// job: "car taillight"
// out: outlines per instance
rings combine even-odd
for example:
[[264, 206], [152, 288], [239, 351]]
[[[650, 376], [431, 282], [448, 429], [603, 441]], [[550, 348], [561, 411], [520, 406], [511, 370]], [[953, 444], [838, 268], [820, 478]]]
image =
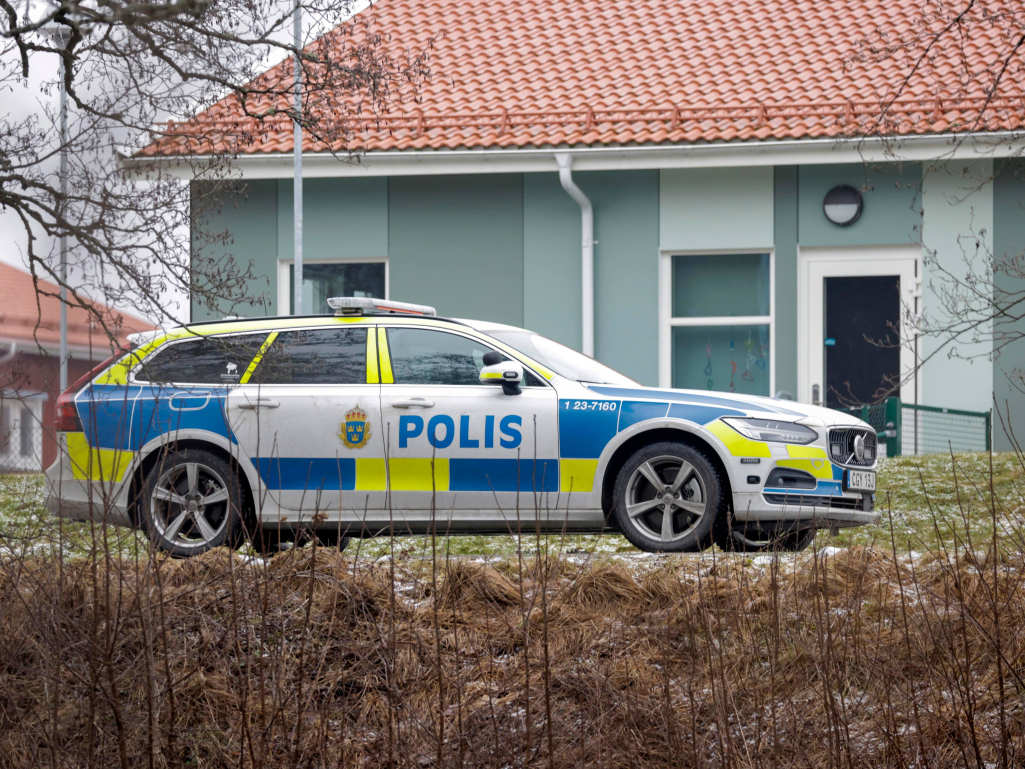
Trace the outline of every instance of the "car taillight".
[[74, 401], [76, 391], [70, 388], [63, 393], [59, 397], [56, 404], [55, 427], [56, 431], [61, 432], [78, 432], [83, 430], [81, 423]]
[[59, 432], [78, 432], [83, 430], [74, 400], [79, 391], [89, 382], [123, 353], [117, 352], [75, 380], [58, 398], [56, 403], [55, 430]]

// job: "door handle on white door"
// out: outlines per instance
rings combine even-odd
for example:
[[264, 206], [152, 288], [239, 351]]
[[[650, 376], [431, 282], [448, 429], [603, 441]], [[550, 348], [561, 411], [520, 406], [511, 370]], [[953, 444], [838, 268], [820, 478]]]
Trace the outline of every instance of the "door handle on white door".
[[394, 408], [429, 408], [435, 405], [433, 401], [423, 397], [413, 397], [407, 399], [396, 401], [391, 404]]
[[252, 401], [245, 401], [238, 404], [237, 408], [252, 410], [260, 408], [276, 408], [281, 405], [278, 401], [270, 399], [261, 399], [263, 398]]

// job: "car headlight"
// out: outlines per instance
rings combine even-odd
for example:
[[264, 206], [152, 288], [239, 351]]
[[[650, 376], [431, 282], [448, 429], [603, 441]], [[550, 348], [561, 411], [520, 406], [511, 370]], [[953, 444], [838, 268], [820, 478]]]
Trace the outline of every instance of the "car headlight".
[[744, 436], [753, 440], [762, 441], [801, 444], [807, 444], [817, 439], [818, 435], [812, 428], [796, 423], [766, 419], [731, 417], [725, 417], [721, 420]]

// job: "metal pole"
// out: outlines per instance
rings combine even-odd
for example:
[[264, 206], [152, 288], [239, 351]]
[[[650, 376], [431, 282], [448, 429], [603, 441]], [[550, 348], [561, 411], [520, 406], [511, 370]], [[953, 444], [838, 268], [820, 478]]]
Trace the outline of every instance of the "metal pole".
[[[68, 350], [67, 301], [67, 237], [63, 233], [60, 237], [60, 301], [59, 384], [59, 389], [62, 393], [68, 387]], [[67, 155], [67, 94], [65, 86], [65, 60], [61, 55], [59, 67], [60, 87], [60, 126], [59, 181], [60, 195], [59, 208], [62, 220], [66, 215], [67, 185], [67, 172], [68, 168]], [[62, 233], [66, 229], [62, 224]]]
[[294, 59], [294, 107], [295, 113], [293, 142], [294, 142], [294, 256], [293, 279], [294, 286], [293, 315], [302, 315], [304, 310], [302, 301], [303, 281], [303, 214], [302, 147], [303, 133], [300, 119], [302, 112], [302, 97], [301, 92], [302, 70], [299, 52], [301, 48], [302, 34], [301, 6], [300, 0], [295, 1], [293, 18], [294, 26], [293, 33], [296, 52]]
[[914, 354], [914, 391], [913, 396], [915, 405], [914, 416], [914, 455], [919, 455], [919, 409], [916, 407], [920, 406], [918, 385], [920, 360], [919, 355], [920, 324], [919, 309], [919, 297], [921, 292], [918, 274], [918, 263], [916, 259], [915, 264], [915, 283], [914, 306], [915, 319]]

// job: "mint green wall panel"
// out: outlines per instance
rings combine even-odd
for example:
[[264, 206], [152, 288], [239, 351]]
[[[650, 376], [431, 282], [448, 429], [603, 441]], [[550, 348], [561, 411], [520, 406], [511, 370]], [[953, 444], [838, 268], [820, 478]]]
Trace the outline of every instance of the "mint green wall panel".
[[775, 167], [773, 200], [774, 208], [775, 263], [775, 389], [797, 396], [797, 294], [798, 176], [797, 167]]
[[[623, 172], [574, 172], [574, 180], [593, 203], [595, 223], [595, 358], [646, 384], [656, 384], [658, 376], [657, 344], [658, 226], [658, 171]], [[581, 228], [579, 207], [561, 187], [556, 173], [524, 176], [524, 325], [579, 350], [581, 341]]]
[[191, 256], [194, 272], [228, 275], [249, 269], [253, 275], [245, 290], [245, 297], [241, 302], [219, 301], [212, 307], [200, 301], [198, 294], [192, 293], [191, 319], [195, 321], [214, 319], [230, 314], [249, 316], [274, 314], [276, 301], [277, 195], [277, 182], [273, 180], [252, 180], [246, 182], [224, 183], [192, 182], [190, 190], [191, 212]]
[[[993, 251], [993, 164], [991, 158], [967, 161], [955, 160], [928, 166], [923, 177], [923, 252], [926, 256], [923, 273], [921, 310], [932, 325], [946, 326], [961, 319], [959, 309], [949, 307], [949, 282], [943, 275], [964, 276], [967, 263], [972, 264], [976, 274], [984, 275]], [[993, 392], [993, 368], [989, 357], [993, 349], [990, 338], [992, 326], [986, 323], [941, 348], [946, 336], [925, 335], [920, 340], [919, 353], [923, 361], [919, 401], [926, 405], [985, 411], [991, 407]], [[962, 286], [959, 293], [964, 296], [969, 286]]]
[[519, 325], [523, 323], [523, 176], [513, 175], [466, 175], [435, 177], [392, 177], [388, 184], [388, 253], [390, 265], [390, 290], [391, 298], [435, 305], [440, 314], [483, 319]]
[[662, 170], [660, 178], [660, 243], [663, 250], [699, 251], [703, 249], [714, 250], [768, 250], [773, 244], [773, 169], [769, 167], [670, 169]]
[[[1025, 160], [1009, 159], [995, 163], [993, 222], [993, 242], [996, 272], [994, 277], [996, 301], [1004, 305], [1025, 294], [1025, 275], [1023, 271], [1025, 248]], [[996, 353], [993, 365], [994, 402], [1007, 424], [1009, 415], [1009, 429], [1020, 444], [1025, 441], [1025, 319], [998, 324], [995, 330], [998, 335], [1007, 334], [1015, 340]], [[998, 418], [994, 417], [993, 432], [994, 449], [1007, 451], [1013, 447], [1010, 438]]]
[[647, 385], [656, 385], [658, 381], [658, 301], [659, 171], [624, 171], [620, 172], [595, 172], [575, 174], [582, 189], [590, 197], [595, 208], [595, 354], [599, 360]]
[[[902, 245], [921, 242], [921, 167], [918, 163], [854, 164], [801, 166], [798, 172], [799, 194], [799, 242], [801, 246]], [[822, 209], [823, 199], [830, 188], [846, 183], [862, 192], [864, 208], [860, 219], [852, 225], [839, 226], [827, 221]]]
[[523, 231], [524, 309], [524, 326], [578, 350], [581, 344], [581, 233], [580, 208], [562, 188], [555, 173], [545, 174], [524, 174]]
[[[315, 260], [378, 258], [388, 256], [388, 209], [387, 178], [317, 178], [304, 180], [303, 189], [304, 259]], [[278, 259], [292, 260], [294, 244], [293, 223], [293, 184], [291, 180], [282, 180], [278, 185], [278, 232], [277, 243]]]

